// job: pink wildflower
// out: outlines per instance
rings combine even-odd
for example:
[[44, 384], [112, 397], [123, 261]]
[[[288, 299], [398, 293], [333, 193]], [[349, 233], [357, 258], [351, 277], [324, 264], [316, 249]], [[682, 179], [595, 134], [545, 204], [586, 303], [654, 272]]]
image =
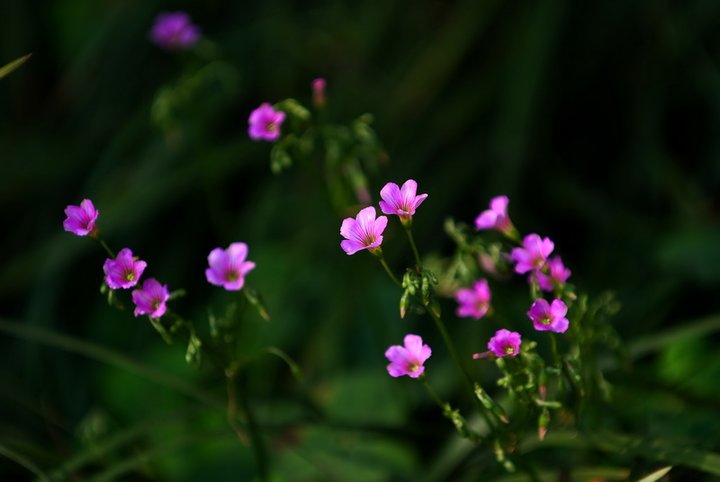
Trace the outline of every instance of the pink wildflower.
[[455, 299], [459, 304], [456, 313], [458, 317], [471, 317], [475, 319], [480, 319], [486, 314], [490, 306], [491, 294], [487, 281], [483, 278], [474, 283], [472, 288], [463, 288], [458, 290], [455, 295]]
[[563, 333], [569, 328], [569, 320], [565, 317], [568, 309], [565, 303], [559, 299], [554, 299], [550, 305], [545, 299], [538, 299], [532, 305], [528, 312], [528, 316], [533, 322], [535, 329], [539, 331], [552, 331], [558, 333]]
[[431, 350], [429, 346], [423, 343], [421, 337], [413, 334], [409, 334], [404, 337], [404, 346], [395, 345], [390, 347], [386, 350], [385, 355], [391, 363], [387, 367], [388, 373], [393, 377], [397, 377], [405, 375], [416, 378], [423, 374], [425, 368], [423, 364], [431, 355]]
[[249, 127], [248, 132], [251, 139], [255, 140], [276, 141], [281, 136], [281, 126], [286, 117], [285, 113], [275, 109], [268, 103], [262, 103], [259, 107], [252, 111], [249, 117]]
[[475, 225], [477, 230], [482, 230], [495, 229], [506, 235], [511, 235], [515, 230], [512, 222], [507, 212], [507, 208], [509, 203], [509, 197], [502, 195], [491, 198], [490, 205], [490, 209], [481, 212], [475, 220]]
[[205, 271], [207, 281], [213, 285], [220, 286], [229, 291], [236, 291], [242, 289], [244, 285], [245, 276], [256, 266], [254, 262], [246, 261], [248, 250], [247, 244], [241, 242], [237, 242], [229, 245], [227, 249], [216, 248], [211, 251], [208, 257], [209, 268]]
[[317, 78], [312, 81], [312, 96], [313, 102], [315, 106], [320, 108], [324, 106], [326, 102], [326, 94], [325, 92], [327, 84], [325, 78]]
[[519, 248], [514, 248], [511, 253], [512, 260], [516, 262], [515, 271], [520, 274], [524, 274], [532, 270], [539, 270], [545, 265], [547, 258], [554, 249], [554, 243], [548, 238], [542, 238], [536, 234], [528, 234], [523, 240], [523, 247]]
[[409, 179], [400, 187], [394, 183], [388, 183], [381, 189], [380, 194], [382, 199], [379, 203], [381, 209], [384, 214], [393, 215], [398, 215], [404, 221], [409, 220], [415, 213], [415, 211], [428, 196], [427, 194], [416, 195], [417, 189], [417, 184], [415, 180]]
[[94, 206], [90, 199], [83, 199], [79, 206], [72, 205], [68, 205], [64, 211], [67, 217], [63, 223], [64, 230], [72, 233], [78, 236], [93, 236], [97, 230], [95, 224], [100, 212]]
[[520, 352], [521, 336], [518, 332], [511, 332], [506, 329], [499, 329], [496, 333], [490, 340], [488, 344], [488, 349], [493, 352], [495, 356], [500, 357], [511, 356], [515, 356]]
[[195, 45], [199, 39], [200, 35], [198, 27], [192, 23], [189, 14], [179, 11], [178, 12], [164, 13], [158, 14], [150, 33], [150, 38], [153, 43], [162, 48], [169, 50], [180, 50], [189, 48]]
[[536, 280], [541, 290], [546, 291], [552, 291], [557, 286], [563, 285], [571, 275], [571, 271], [565, 267], [559, 255], [554, 257], [549, 259], [546, 264], [547, 274], [540, 270], [534, 271], [531, 275], [532, 278]]
[[144, 281], [141, 289], [132, 290], [132, 300], [136, 307], [134, 311], [134, 316], [147, 315], [156, 319], [161, 317], [165, 314], [167, 309], [166, 304], [169, 298], [169, 293], [167, 285], [162, 285], [155, 278], [151, 278]]
[[383, 239], [382, 234], [387, 224], [387, 217], [381, 216], [376, 219], [376, 212], [374, 207], [370, 206], [363, 209], [357, 214], [356, 218], [347, 218], [343, 220], [340, 230], [340, 234], [346, 239], [341, 242], [341, 247], [349, 256], [359, 251], [365, 249], [372, 251], [379, 249]]
[[112, 289], [127, 289], [135, 286], [138, 282], [148, 263], [133, 256], [132, 251], [127, 248], [123, 248], [117, 255], [115, 259], [106, 259], [103, 266], [106, 284]]

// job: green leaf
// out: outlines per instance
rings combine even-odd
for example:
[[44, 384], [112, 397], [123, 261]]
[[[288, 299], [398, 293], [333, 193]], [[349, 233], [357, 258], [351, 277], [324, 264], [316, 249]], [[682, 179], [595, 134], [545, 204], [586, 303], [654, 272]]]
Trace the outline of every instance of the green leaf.
[[0, 68], [0, 79], [1, 79], [20, 67], [32, 56], [32, 54], [28, 54], [15, 60], [1, 67]]

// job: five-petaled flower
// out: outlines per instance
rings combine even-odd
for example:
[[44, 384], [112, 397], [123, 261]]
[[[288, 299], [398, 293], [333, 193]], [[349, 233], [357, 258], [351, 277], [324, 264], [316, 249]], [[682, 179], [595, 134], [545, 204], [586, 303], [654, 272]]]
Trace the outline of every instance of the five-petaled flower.
[[417, 181], [410, 179], [405, 182], [401, 187], [394, 183], [387, 183], [380, 192], [382, 200], [378, 203], [383, 213], [389, 215], [398, 215], [403, 222], [407, 221], [411, 219], [417, 208], [428, 196], [427, 194], [416, 195], [417, 191]]
[[167, 285], [162, 285], [155, 278], [151, 278], [144, 281], [141, 289], [132, 290], [132, 300], [135, 305], [134, 316], [144, 315], [148, 315], [152, 318], [161, 318], [167, 311], [166, 303], [169, 298], [169, 293]]
[[64, 211], [67, 217], [63, 223], [64, 230], [72, 233], [78, 236], [93, 236], [96, 232], [96, 221], [99, 215], [99, 211], [94, 206], [91, 200], [87, 199], [83, 199], [79, 206], [72, 205], [68, 205]]
[[506, 329], [499, 329], [496, 333], [490, 340], [488, 344], [488, 348], [496, 357], [515, 356], [520, 352], [521, 336], [518, 332], [512, 332]]
[[259, 107], [252, 111], [249, 117], [249, 125], [248, 132], [251, 139], [256, 140], [275, 141], [281, 136], [281, 126], [286, 117], [285, 113], [275, 109], [268, 103], [262, 103]]
[[158, 14], [150, 33], [150, 39], [159, 47], [169, 50], [180, 50], [189, 48], [195, 45], [200, 37], [200, 32], [198, 27], [192, 23], [189, 15], [181, 11], [176, 12], [164, 13]]
[[508, 236], [510, 236], [516, 231], [508, 214], [507, 209], [509, 202], [509, 198], [504, 195], [493, 197], [489, 204], [490, 209], [484, 211], [479, 214], [475, 220], [475, 226], [477, 230], [482, 230], [495, 229]]
[[365, 249], [372, 251], [379, 249], [383, 239], [382, 234], [387, 225], [387, 216], [381, 216], [376, 219], [376, 212], [374, 207], [370, 206], [363, 209], [357, 214], [356, 218], [347, 218], [343, 220], [340, 230], [340, 234], [346, 239], [340, 242], [341, 247], [349, 256], [359, 251]]
[[105, 274], [105, 283], [112, 289], [127, 289], [135, 286], [138, 282], [147, 265], [145, 261], [140, 260], [133, 256], [132, 251], [128, 248], [123, 248], [117, 255], [115, 259], [106, 259], [103, 266], [103, 270]]
[[455, 294], [455, 298], [459, 305], [456, 312], [458, 317], [471, 317], [477, 319], [482, 318], [488, 311], [490, 304], [491, 296], [491, 292], [487, 282], [484, 278], [475, 282], [471, 288], [463, 288], [458, 290]]
[[208, 282], [217, 286], [222, 286], [227, 290], [232, 291], [236, 291], [243, 288], [246, 274], [256, 267], [255, 262], [247, 261], [248, 248], [246, 244], [241, 242], [231, 243], [226, 250], [220, 248], [216, 248], [211, 251], [208, 257], [209, 267], [205, 272]]
[[558, 333], [564, 333], [568, 328], [569, 324], [569, 320], [565, 317], [567, 313], [568, 309], [565, 303], [559, 299], [554, 299], [550, 305], [545, 299], [537, 299], [532, 305], [527, 314], [532, 321], [536, 330], [541, 331], [552, 331]]
[[404, 337], [404, 346], [396, 345], [391, 346], [386, 350], [385, 355], [391, 363], [387, 365], [387, 371], [393, 377], [397, 377], [405, 375], [416, 378], [423, 374], [425, 368], [423, 364], [431, 355], [431, 350], [429, 346], [423, 343], [421, 337], [413, 334], [409, 334]]
[[[563, 285], [571, 275], [571, 271], [565, 267], [559, 255], [548, 259], [545, 267], [546, 269], [534, 271], [531, 275], [531, 278], [536, 280], [540, 289], [544, 291], [552, 291], [556, 288], [554, 287]], [[543, 272], [547, 270], [547, 274]]]
[[516, 262], [515, 271], [519, 274], [523, 274], [529, 271], [542, 269], [546, 262], [548, 257], [554, 248], [554, 244], [548, 237], [542, 238], [537, 234], [529, 234], [523, 238], [523, 247], [514, 248], [511, 253], [512, 260]]

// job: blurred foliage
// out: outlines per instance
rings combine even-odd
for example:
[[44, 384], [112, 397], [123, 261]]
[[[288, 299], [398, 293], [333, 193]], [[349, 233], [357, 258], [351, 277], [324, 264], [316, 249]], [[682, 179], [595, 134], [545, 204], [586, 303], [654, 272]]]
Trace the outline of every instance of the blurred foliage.
[[[586, 408], [585, 422], [608, 431], [588, 440], [563, 430], [521, 447], [540, 480], [577, 479], [638, 480], [671, 463], [670, 480], [713, 480], [720, 448], [720, 357], [716, 314], [720, 312], [720, 202], [720, 3], [711, 0], [570, 2], [561, 0], [525, 3], [473, 0], [423, 2], [363, 1], [168, 2], [65, 0], [54, 2], [5, 0], [0, 17], [0, 66], [32, 52], [26, 64], [0, 80], [0, 201], [4, 223], [0, 272], [0, 480], [252, 480], [252, 456], [225, 424], [223, 382], [184, 363], [184, 347], [164, 344], [147, 321], [111, 309], [97, 291], [104, 255], [94, 244], [62, 232], [63, 208], [89, 196], [100, 210], [102, 234], [116, 247], [129, 246], [150, 263], [149, 273], [189, 293], [172, 307], [199, 322], [231, 299], [204, 281], [207, 252], [236, 240], [249, 243], [253, 286], [263, 293], [273, 319], [247, 316], [239, 343], [249, 354], [273, 344], [291, 355], [304, 372], [300, 383], [277, 356], [257, 357], [246, 383], [261, 420], [279, 480], [527, 480], [524, 474], [504, 475], [490, 453], [460, 441], [418, 385], [387, 377], [383, 351], [407, 332], [420, 332], [432, 346], [442, 346], [426, 317], [397, 317], [398, 293], [372, 260], [340, 251], [338, 231], [343, 212], [323, 177], [296, 165], [274, 176], [269, 167], [270, 145], [247, 139], [247, 115], [259, 104], [293, 97], [309, 105], [311, 79], [328, 78], [327, 118], [347, 125], [368, 111], [385, 153], [367, 181], [374, 201], [384, 182], [415, 178], [429, 196], [413, 225], [421, 252], [448, 255], [453, 243], [442, 231], [447, 215], [469, 223], [493, 195], [507, 193], [515, 225], [553, 238], [577, 285], [594, 294], [613, 289], [623, 309], [610, 320], [631, 349], [627, 365], [605, 367], [614, 392], [610, 404]], [[158, 11], [185, 9], [202, 28], [204, 40], [194, 51], [170, 54], [149, 44], [147, 33]], [[451, 325], [468, 354], [484, 347], [491, 327], [461, 321]], [[452, 398], [458, 385], [440, 349], [427, 363], [441, 395]], [[410, 261], [400, 229], [387, 229], [385, 254], [393, 268]], [[521, 318], [524, 306], [507, 293], [502, 312]]]

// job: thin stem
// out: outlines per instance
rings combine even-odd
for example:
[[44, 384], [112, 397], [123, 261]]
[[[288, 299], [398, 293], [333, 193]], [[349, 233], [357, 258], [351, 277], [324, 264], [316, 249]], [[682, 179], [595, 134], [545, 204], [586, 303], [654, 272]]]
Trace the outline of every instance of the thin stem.
[[[266, 482], [270, 480], [268, 461], [267, 455], [257, 422], [249, 406], [246, 394], [246, 390], [241, 390], [237, 398], [239, 406], [242, 411], [247, 424], [247, 428], [256, 462], [256, 466], [258, 473], [258, 479], [263, 482]], [[232, 384], [234, 385], [234, 379]]]
[[431, 397], [441, 409], [445, 410], [446, 406], [439, 397], [433, 388], [432, 388], [427, 379], [423, 374], [419, 379], [430, 395]]
[[557, 341], [554, 333], [550, 333], [551, 346], [552, 352], [556, 366], [558, 366], [558, 368], [561, 368], [561, 362], [559, 354], [557, 345]]
[[226, 372], [226, 387], [228, 400], [227, 407], [227, 419], [230, 426], [244, 445], [248, 445], [248, 440], [247, 435], [240, 425], [237, 422], [237, 393], [235, 379], [235, 375], [232, 369], [228, 369]]
[[378, 259], [380, 263], [383, 267], [388, 275], [394, 283], [400, 287], [402, 287], [402, 284], [396, 277], [392, 272], [383, 257], [378, 256]]
[[97, 241], [103, 248], [111, 258], [115, 258], [116, 255], [114, 253], [103, 239], [98, 237], [99, 238], [95, 238]]
[[455, 363], [462, 375], [465, 383], [471, 394], [473, 399], [478, 407], [481, 414], [487, 423], [489, 428], [495, 427], [485, 408], [475, 394], [474, 383], [464, 364], [463, 364], [442, 320], [431, 308], [429, 304], [425, 304], [426, 311], [429, 313], [441, 335], [447, 348], [451, 355]]
[[422, 270], [422, 264], [420, 256], [413, 237], [412, 230], [410, 226], [404, 226], [409, 241], [412, 248], [416, 263], [418, 270]]

